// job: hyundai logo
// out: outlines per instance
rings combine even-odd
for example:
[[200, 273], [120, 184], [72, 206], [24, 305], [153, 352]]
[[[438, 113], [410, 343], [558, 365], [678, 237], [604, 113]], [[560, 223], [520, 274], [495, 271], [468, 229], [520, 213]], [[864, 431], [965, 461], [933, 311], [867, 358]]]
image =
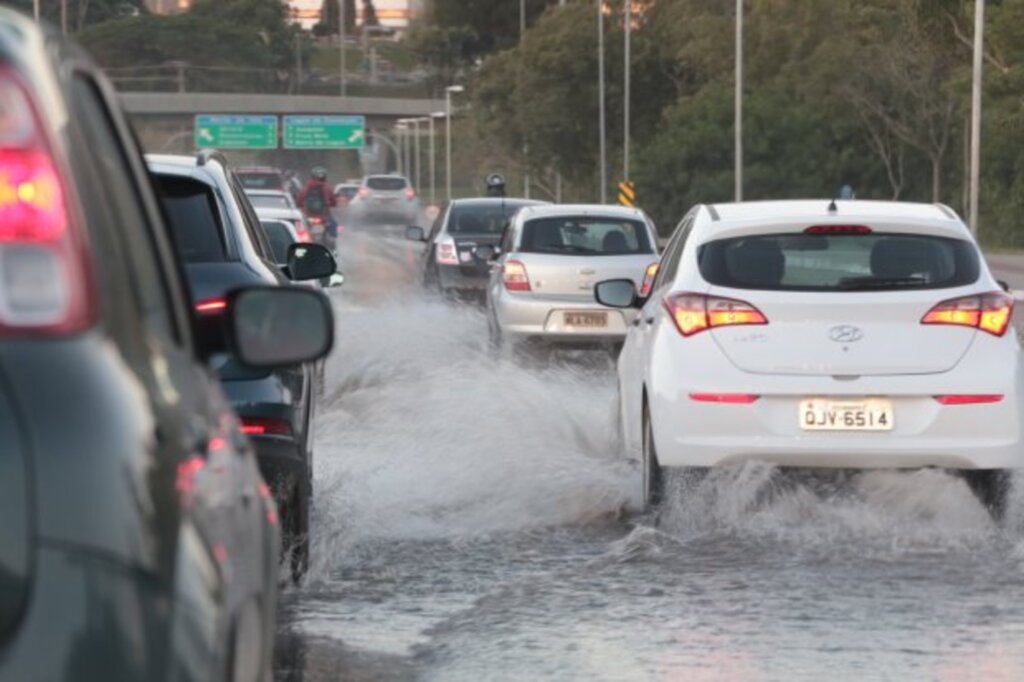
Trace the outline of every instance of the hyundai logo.
[[850, 343], [858, 341], [863, 338], [863, 333], [860, 328], [852, 325], [838, 325], [828, 330], [828, 335], [831, 340], [841, 343]]

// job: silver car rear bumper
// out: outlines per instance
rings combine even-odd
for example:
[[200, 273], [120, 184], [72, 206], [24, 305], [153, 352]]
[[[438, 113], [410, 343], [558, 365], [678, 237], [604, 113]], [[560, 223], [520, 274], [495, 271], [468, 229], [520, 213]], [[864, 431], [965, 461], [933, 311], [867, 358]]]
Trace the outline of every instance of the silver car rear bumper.
[[[602, 343], [622, 341], [638, 312], [634, 310], [616, 310], [605, 307], [593, 301], [561, 300], [550, 298], [538, 298], [529, 293], [517, 294], [503, 291], [499, 298], [492, 302], [495, 320], [503, 336], [507, 338], [534, 338], [557, 343]], [[607, 324], [602, 327], [583, 327], [567, 325], [566, 313], [600, 312], [606, 315]]]

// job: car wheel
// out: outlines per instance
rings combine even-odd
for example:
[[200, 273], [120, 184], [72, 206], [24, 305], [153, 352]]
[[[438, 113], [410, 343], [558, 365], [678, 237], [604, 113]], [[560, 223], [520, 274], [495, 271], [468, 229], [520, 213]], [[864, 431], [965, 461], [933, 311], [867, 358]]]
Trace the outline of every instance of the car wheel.
[[653, 436], [653, 431], [648, 409], [645, 403], [643, 418], [643, 449], [642, 472], [643, 480], [642, 491], [645, 509], [650, 510], [656, 507], [663, 501], [665, 481], [664, 471], [659, 463]]
[[989, 512], [994, 520], [1001, 521], [1005, 514], [1011, 486], [1011, 477], [1008, 471], [1000, 469], [992, 469], [990, 470], [964, 470], [960, 472], [967, 486], [979, 501]]

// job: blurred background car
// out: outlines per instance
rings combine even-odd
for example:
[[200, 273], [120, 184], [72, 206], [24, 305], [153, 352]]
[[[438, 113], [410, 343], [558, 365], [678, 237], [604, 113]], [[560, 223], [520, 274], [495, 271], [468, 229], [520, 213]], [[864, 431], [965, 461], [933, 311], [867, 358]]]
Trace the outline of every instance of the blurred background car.
[[268, 190], [289, 191], [289, 182], [283, 171], [275, 167], [263, 166], [241, 166], [234, 171], [242, 187], [247, 190]]
[[476, 248], [483, 246], [498, 247], [512, 216], [522, 207], [541, 205], [547, 202], [513, 198], [474, 198], [454, 200], [445, 207], [434, 222], [428, 235], [418, 226], [408, 226], [406, 235], [409, 240], [427, 243], [419, 264], [423, 285], [446, 296], [469, 299], [484, 303], [491, 262], [476, 255]]
[[648, 290], [658, 267], [656, 231], [650, 219], [638, 209], [602, 205], [552, 205], [523, 207], [515, 216], [494, 258], [496, 265], [491, 274], [487, 292], [488, 320], [491, 341], [494, 346], [540, 340], [575, 346], [621, 344], [636, 311], [608, 309], [594, 301], [593, 287], [599, 280], [624, 278], [634, 281], [638, 290]]
[[[153, 178], [176, 239], [176, 246], [192, 289], [194, 311], [211, 324], [218, 324], [229, 292], [243, 285], [288, 286], [292, 280], [303, 281], [329, 277], [336, 269], [332, 256], [322, 246], [311, 244], [291, 245], [286, 267], [280, 267], [258, 219], [222, 154], [207, 151], [195, 156], [146, 156]], [[242, 429], [253, 441], [261, 472], [270, 486], [281, 512], [282, 529], [294, 576], [297, 580], [304, 573], [308, 559], [309, 504], [312, 493], [312, 428], [315, 416], [316, 364], [306, 363], [261, 370], [245, 367], [230, 353], [218, 353], [212, 362], [242, 423]], [[324, 263], [324, 267], [295, 271], [295, 257], [301, 253]]]
[[363, 179], [354, 197], [349, 204], [349, 208], [355, 218], [370, 222], [389, 222], [404, 225], [414, 224], [419, 220], [420, 206], [416, 193], [407, 177], [397, 175], [370, 175]]
[[[290, 194], [282, 191], [270, 190], [246, 190], [246, 195], [260, 220], [273, 219], [278, 219], [290, 222], [298, 242], [309, 242], [313, 241], [312, 227], [296, 204]], [[285, 261], [275, 261], [280, 264]]]
[[[251, 447], [207, 363], [209, 347], [227, 347], [247, 366], [313, 360], [330, 350], [331, 311], [314, 292], [281, 289], [236, 291], [222, 309], [224, 326], [196, 329], [186, 286], [144, 163], [111, 86], [80, 50], [20, 14], [0, 9], [0, 335], [0, 680], [253, 680], [270, 678], [275, 627], [279, 536], [277, 510], [259, 474]], [[249, 331], [257, 324], [280, 324], [282, 312], [304, 310], [291, 332], [273, 340]]]
[[334, 188], [334, 193], [338, 201], [338, 207], [343, 208], [347, 207], [358, 192], [360, 185], [358, 182], [347, 182], [337, 184]]

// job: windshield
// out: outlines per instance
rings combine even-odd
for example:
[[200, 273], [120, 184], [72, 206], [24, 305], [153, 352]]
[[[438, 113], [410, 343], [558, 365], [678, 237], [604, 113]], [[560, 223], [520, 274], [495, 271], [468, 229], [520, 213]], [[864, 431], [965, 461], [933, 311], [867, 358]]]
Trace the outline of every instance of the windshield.
[[250, 172], [242, 171], [235, 173], [242, 185], [246, 189], [283, 189], [282, 177], [278, 173], [260, 172]]
[[215, 198], [210, 187], [203, 183], [191, 179], [165, 175], [155, 175], [155, 184], [174, 237], [176, 247], [181, 258], [187, 263], [204, 263], [221, 262], [226, 259], [222, 229]]
[[924, 235], [884, 234], [772, 234], [711, 241], [700, 248], [698, 257], [701, 274], [709, 283], [726, 287], [768, 290], [836, 291], [950, 288], [970, 284], [978, 279], [981, 270], [975, 246], [965, 241]]
[[526, 253], [545, 253], [567, 255], [600, 255], [609, 256], [653, 253], [645, 224], [639, 221], [597, 216], [561, 216], [529, 220], [524, 224], [519, 250]]
[[255, 208], [266, 208], [285, 209], [292, 208], [292, 203], [286, 195], [249, 194], [247, 195], [250, 201]]
[[508, 223], [509, 219], [523, 203], [508, 201], [503, 205], [498, 203], [480, 204], [456, 204], [452, 206], [446, 227], [446, 231], [451, 234], [473, 234], [480, 235], [484, 234], [501, 235]]
[[274, 262], [279, 264], [288, 262], [288, 252], [289, 248], [294, 241], [291, 232], [285, 224], [279, 221], [262, 221], [261, 225], [269, 243], [274, 256]]
[[407, 188], [407, 182], [404, 178], [396, 177], [371, 177], [366, 180], [366, 185], [370, 190], [387, 191], [399, 191]]

